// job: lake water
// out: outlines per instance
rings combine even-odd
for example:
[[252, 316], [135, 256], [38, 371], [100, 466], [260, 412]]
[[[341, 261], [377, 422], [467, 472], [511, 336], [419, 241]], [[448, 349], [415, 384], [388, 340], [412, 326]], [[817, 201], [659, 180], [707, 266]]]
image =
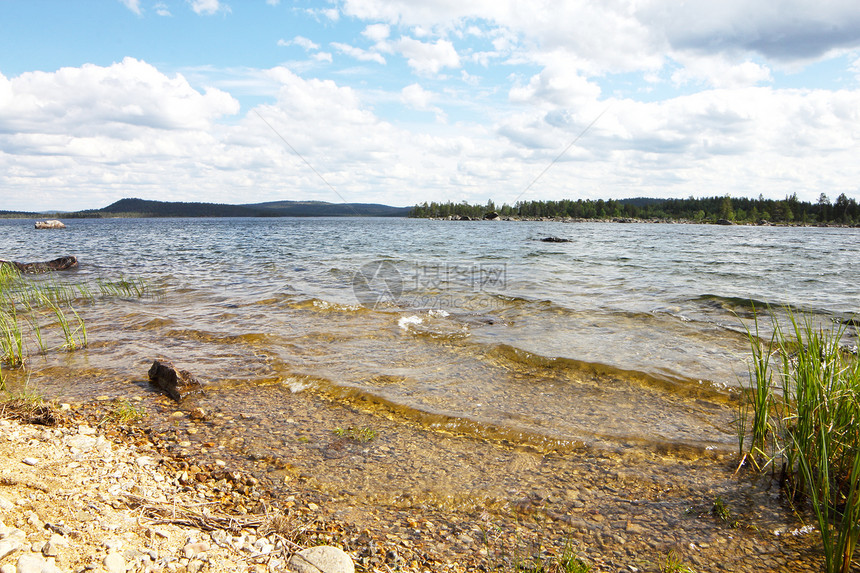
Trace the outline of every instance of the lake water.
[[[846, 321], [860, 309], [859, 229], [541, 222], [453, 222], [401, 219], [170, 219], [72, 220], [64, 231], [35, 231], [30, 220], [0, 220], [0, 258], [31, 261], [77, 254], [81, 267], [59, 276], [72, 282], [141, 277], [158, 297], [82, 301], [77, 306], [88, 327], [89, 347], [74, 353], [54, 352], [32, 358], [31, 380], [64, 393], [126, 395], [129, 381], [141, 381], [154, 357], [166, 357], [211, 383], [210, 398], [274, 387], [381, 405], [425, 427], [526, 444], [581, 444], [612, 449], [631, 446], [730, 450], [735, 442], [732, 401], [740, 381], [747, 380], [745, 324], [749, 326], [752, 306], [790, 307], [826, 325]], [[539, 241], [551, 236], [570, 240], [553, 243]]]

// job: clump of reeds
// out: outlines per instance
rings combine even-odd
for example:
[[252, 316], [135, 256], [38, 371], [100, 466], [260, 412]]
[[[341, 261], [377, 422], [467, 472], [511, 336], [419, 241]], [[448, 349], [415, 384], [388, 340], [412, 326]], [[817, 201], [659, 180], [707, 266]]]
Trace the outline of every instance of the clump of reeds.
[[121, 279], [117, 281], [98, 280], [94, 285], [86, 283], [65, 283], [54, 280], [51, 276], [41, 277], [37, 280], [28, 278], [12, 265], [0, 264], [0, 390], [6, 389], [4, 369], [23, 367], [30, 353], [30, 344], [34, 343], [37, 351], [43, 353], [47, 351], [47, 344], [43, 336], [43, 328], [55, 328], [63, 337], [58, 349], [70, 351], [88, 346], [88, 336], [86, 324], [74, 306], [92, 302], [101, 297], [144, 297], [148, 292], [145, 283], [138, 279]]
[[827, 573], [848, 573], [860, 530], [860, 365], [860, 360], [841, 346], [846, 326], [840, 325], [827, 329], [814, 325], [809, 317], [799, 320], [789, 311], [789, 329], [786, 333], [772, 314], [773, 333], [768, 342], [760, 339], [757, 320], [754, 332], [747, 330], [752, 349], [751, 386], [746, 389], [738, 425], [739, 442], [743, 458], [759, 469], [781, 465], [781, 480], [787, 493], [794, 502], [807, 501], [814, 511], [824, 550]]

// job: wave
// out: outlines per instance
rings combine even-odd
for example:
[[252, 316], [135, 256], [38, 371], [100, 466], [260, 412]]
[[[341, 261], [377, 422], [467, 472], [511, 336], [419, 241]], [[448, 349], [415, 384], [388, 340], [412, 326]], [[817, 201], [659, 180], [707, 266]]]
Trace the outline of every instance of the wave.
[[[714, 440], [714, 433], [704, 433], [701, 437], [665, 436], [658, 432], [649, 435], [631, 424], [621, 428], [582, 424], [566, 431], [543, 425], [540, 421], [527, 416], [509, 413], [498, 419], [451, 407], [436, 407], [408, 402], [395, 394], [386, 392], [385, 387], [375, 388], [340, 384], [327, 379], [316, 378], [310, 390], [328, 398], [344, 402], [372, 414], [399, 418], [437, 432], [460, 435], [522, 447], [529, 447], [541, 452], [567, 454], [584, 447], [615, 451], [633, 447], [648, 449], [662, 453], [684, 453], [698, 455], [709, 455], [715, 452], [725, 453], [734, 447], [729, 434], [723, 434], [723, 439]], [[398, 387], [406, 381], [395, 377], [385, 377], [389, 385]]]

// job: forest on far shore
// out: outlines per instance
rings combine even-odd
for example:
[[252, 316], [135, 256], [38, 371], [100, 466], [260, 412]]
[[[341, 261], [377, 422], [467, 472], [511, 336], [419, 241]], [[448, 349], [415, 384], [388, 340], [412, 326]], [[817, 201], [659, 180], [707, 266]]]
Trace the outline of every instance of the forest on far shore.
[[734, 198], [729, 196], [701, 198], [671, 199], [640, 198], [615, 200], [589, 199], [546, 201], [518, 201], [512, 206], [507, 204], [497, 207], [491, 200], [484, 204], [426, 202], [412, 207], [409, 217], [428, 218], [466, 217], [479, 219], [490, 213], [497, 213], [500, 217], [533, 218], [611, 219], [620, 218], [650, 220], [684, 220], [698, 222], [716, 222], [720, 220], [739, 223], [820, 224], [860, 225], [860, 208], [856, 200], [842, 193], [832, 202], [823, 192], [816, 203], [800, 201], [795, 193], [782, 200], [766, 199]]

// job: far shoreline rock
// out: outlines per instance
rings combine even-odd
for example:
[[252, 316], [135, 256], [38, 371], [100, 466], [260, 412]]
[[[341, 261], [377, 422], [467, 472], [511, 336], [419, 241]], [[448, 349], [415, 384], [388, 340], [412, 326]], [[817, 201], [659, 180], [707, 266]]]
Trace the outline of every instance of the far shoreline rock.
[[35, 229], [65, 229], [66, 225], [58, 220], [47, 220], [45, 221], [37, 221], [35, 224]]

